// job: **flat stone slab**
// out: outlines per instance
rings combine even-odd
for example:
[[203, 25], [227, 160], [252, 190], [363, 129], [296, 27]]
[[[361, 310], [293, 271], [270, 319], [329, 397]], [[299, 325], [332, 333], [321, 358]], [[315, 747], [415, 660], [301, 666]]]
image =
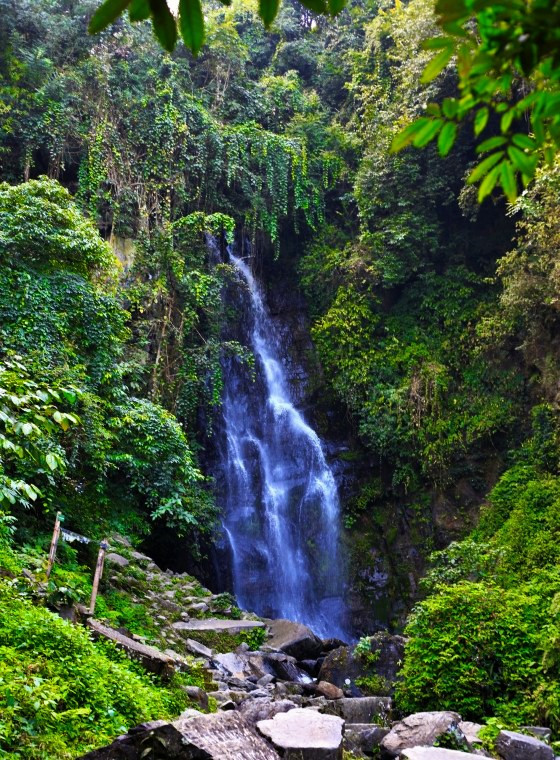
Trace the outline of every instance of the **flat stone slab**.
[[295, 708], [287, 712], [278, 713], [270, 720], [258, 721], [257, 726], [258, 730], [271, 741], [280, 752], [281, 756], [287, 760], [340, 760], [342, 756], [342, 732], [344, 721], [336, 716], [322, 714], [312, 709]]
[[208, 618], [206, 619], [195, 619], [187, 621], [179, 621], [173, 624], [173, 628], [179, 631], [190, 632], [206, 632], [227, 633], [234, 635], [249, 630], [257, 628], [263, 628], [265, 624], [261, 621], [221, 619]]
[[453, 750], [431, 747], [414, 747], [403, 750], [400, 756], [403, 760], [468, 760], [468, 758], [477, 758], [480, 760], [480, 755]]

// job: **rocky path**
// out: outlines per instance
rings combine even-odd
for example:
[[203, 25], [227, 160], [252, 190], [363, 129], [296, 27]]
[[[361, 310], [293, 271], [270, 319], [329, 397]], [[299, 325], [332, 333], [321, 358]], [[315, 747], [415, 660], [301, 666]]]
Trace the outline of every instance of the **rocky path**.
[[[189, 687], [189, 696], [198, 709], [189, 709], [172, 722], [155, 721], [135, 727], [108, 746], [86, 754], [81, 760], [276, 760], [354, 760], [371, 758], [411, 760], [466, 760], [470, 757], [499, 757], [505, 760], [554, 760], [553, 750], [537, 736], [501, 731], [493, 756], [484, 749], [478, 735], [482, 726], [464, 721], [455, 712], [423, 712], [394, 722], [391, 690], [403, 652], [403, 638], [383, 633], [371, 639], [368, 653], [334, 639], [320, 640], [306, 626], [284, 620], [259, 620], [252, 616], [239, 617], [236, 610], [225, 608], [223, 595], [213, 596], [188, 577], [172, 577], [160, 572], [146, 556], [125, 552], [114, 557], [112, 582], [123, 588], [128, 573], [139, 579], [139, 565], [158, 589], [157, 595], [149, 585], [143, 591], [161, 625], [157, 636], [165, 644], [167, 630], [174, 648], [156, 649], [94, 621], [89, 623], [97, 634], [107, 636], [150, 668], [188, 668], [194, 662], [206, 671], [208, 688]], [[377, 695], [364, 694], [364, 688], [378, 688]], [[159, 613], [168, 605], [169, 618]], [[217, 706], [217, 712], [207, 713], [211, 704]]]

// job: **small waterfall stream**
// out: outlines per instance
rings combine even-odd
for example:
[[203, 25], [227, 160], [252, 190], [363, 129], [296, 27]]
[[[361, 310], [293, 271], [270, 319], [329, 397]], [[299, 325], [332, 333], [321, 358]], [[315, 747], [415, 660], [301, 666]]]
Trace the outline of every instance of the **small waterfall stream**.
[[281, 360], [282, 348], [259, 286], [246, 262], [230, 252], [230, 261], [237, 271], [239, 280], [236, 297], [245, 314], [244, 340], [255, 356], [255, 373], [235, 356], [224, 360], [223, 441], [221, 457], [224, 509], [224, 529], [230, 545], [234, 592], [241, 606], [264, 616], [286, 618], [307, 624], [320, 636], [345, 638], [345, 610], [343, 600], [344, 573], [339, 558], [339, 501], [333, 473], [326, 461], [320, 439], [293, 404]]

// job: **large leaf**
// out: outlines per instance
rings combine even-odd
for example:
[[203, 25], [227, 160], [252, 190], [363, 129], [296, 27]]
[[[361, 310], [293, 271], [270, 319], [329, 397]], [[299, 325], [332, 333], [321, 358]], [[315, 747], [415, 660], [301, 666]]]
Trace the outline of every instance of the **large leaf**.
[[476, 166], [469, 176], [467, 181], [469, 185], [478, 181], [505, 155], [505, 151], [499, 151], [489, 156]]
[[129, 17], [131, 22], [137, 22], [145, 20], [150, 17], [150, 6], [148, 0], [132, 0], [129, 6]]
[[185, 43], [191, 50], [196, 57], [203, 44], [205, 33], [205, 27], [201, 4], [200, 0], [179, 0], [179, 24], [182, 37]]
[[160, 43], [167, 51], [172, 52], [176, 44], [177, 38], [177, 28], [175, 20], [169, 9], [165, 0], [149, 0], [150, 7], [154, 32]]
[[117, 19], [129, 5], [132, 0], [106, 0], [96, 11], [90, 21], [88, 28], [89, 33], [93, 34], [97, 33], [105, 28]]
[[486, 196], [490, 195], [495, 186], [500, 174], [502, 164], [498, 164], [485, 177], [479, 188], [478, 197], [478, 201], [482, 202]]
[[416, 120], [396, 135], [393, 139], [390, 150], [393, 153], [398, 152], [410, 144], [416, 135], [424, 126], [430, 122], [430, 119], [423, 117]]
[[457, 124], [454, 122], [446, 122], [439, 133], [438, 140], [438, 149], [441, 156], [447, 156], [455, 141], [457, 132]]
[[279, 8], [279, 0], [259, 0], [259, 13], [264, 23], [266, 28], [269, 28], [276, 16]]
[[308, 9], [314, 12], [319, 14], [323, 14], [327, 12], [327, 6], [325, 0], [301, 0], [302, 4]]
[[429, 62], [425, 68], [421, 78], [421, 83], [427, 83], [433, 80], [445, 67], [449, 62], [453, 54], [453, 47], [451, 43], [439, 53]]
[[512, 203], [516, 200], [517, 194], [517, 185], [513, 168], [510, 162], [506, 160], [504, 160], [501, 165], [501, 169], [500, 178], [502, 187], [510, 203]]

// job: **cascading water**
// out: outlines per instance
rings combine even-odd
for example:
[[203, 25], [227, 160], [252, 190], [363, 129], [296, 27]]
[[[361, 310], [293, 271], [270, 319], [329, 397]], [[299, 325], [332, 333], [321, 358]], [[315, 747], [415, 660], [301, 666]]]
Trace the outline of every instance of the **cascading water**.
[[238, 274], [237, 301], [246, 313], [245, 340], [255, 357], [254, 371], [234, 356], [225, 360], [224, 371], [222, 472], [224, 517], [224, 529], [230, 545], [234, 592], [241, 606], [264, 616], [285, 618], [307, 624], [320, 636], [345, 638], [344, 575], [339, 558], [339, 500], [333, 474], [326, 461], [320, 439], [292, 402], [280, 356], [282, 349], [259, 287], [246, 262], [230, 253], [230, 260]]

